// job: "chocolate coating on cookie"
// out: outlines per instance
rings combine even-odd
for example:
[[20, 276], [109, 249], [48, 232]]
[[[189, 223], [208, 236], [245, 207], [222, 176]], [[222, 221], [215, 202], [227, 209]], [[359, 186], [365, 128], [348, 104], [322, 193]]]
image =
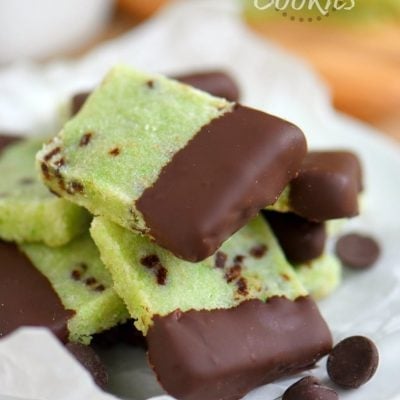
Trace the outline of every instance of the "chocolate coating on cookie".
[[287, 389], [283, 395], [282, 400], [338, 400], [339, 398], [337, 393], [332, 389], [322, 385], [316, 378], [311, 376], [308, 376], [298, 381]]
[[164, 317], [156, 316], [147, 336], [149, 361], [164, 389], [174, 397], [184, 400], [200, 400], [239, 399], [252, 389], [286, 375], [292, 374], [311, 367], [324, 355], [330, 351], [332, 345], [330, 332], [312, 299], [306, 296], [293, 301], [280, 297], [273, 297], [265, 303], [259, 300], [245, 301], [235, 308], [204, 311], [174, 312]]
[[67, 341], [68, 335], [67, 325], [68, 321], [74, 314], [74, 312], [66, 310], [62, 304], [58, 296], [45, 276], [42, 275], [31, 263], [28, 258], [19, 251], [16, 245], [0, 241], [0, 258], [1, 262], [0, 271], [0, 338], [23, 326], [38, 326], [47, 327], [63, 342]]
[[263, 208], [275, 202], [277, 198], [291, 179], [296, 176], [306, 152], [306, 144], [304, 136], [299, 128], [281, 119], [237, 104], [233, 111], [228, 112], [204, 126], [186, 146], [175, 154], [171, 160], [162, 170], [158, 178], [152, 187], [146, 189], [136, 203], [137, 209], [141, 212], [153, 238], [157, 243], [173, 252], [177, 256], [192, 262], [201, 261], [215, 252], [222, 242], [243, 226]]
[[117, 325], [111, 328], [100, 333], [94, 335], [91, 344], [103, 348], [110, 348], [118, 344], [123, 343], [135, 347], [141, 347], [145, 349], [147, 348], [147, 344], [145, 338], [141, 332], [135, 328], [133, 319], [129, 319], [127, 322]]
[[174, 79], [209, 93], [215, 96], [224, 98], [230, 101], [239, 101], [240, 93], [238, 86], [231, 76], [222, 71], [205, 71], [203, 72], [192, 73], [176, 76]]
[[361, 336], [354, 336], [345, 339], [335, 346], [329, 356], [327, 362], [327, 371], [329, 376], [334, 383], [345, 388], [357, 388], [369, 381], [375, 373], [377, 369], [379, 361], [379, 353], [374, 343], [368, 338]]
[[380, 247], [376, 240], [371, 237], [355, 233], [351, 233], [340, 237], [336, 244], [335, 250], [337, 255], [344, 265], [354, 269], [365, 269], [370, 267], [378, 260], [380, 253]]
[[324, 223], [318, 223], [309, 221], [292, 213], [283, 213], [271, 211], [263, 211], [264, 216], [270, 225], [278, 241], [288, 260], [293, 263], [304, 263], [320, 257], [324, 250], [326, 239], [326, 231]]
[[358, 196], [362, 188], [362, 173], [359, 159], [352, 152], [340, 151], [322, 151], [318, 152], [309, 152], [303, 162], [298, 177], [291, 182], [290, 187], [290, 205], [293, 212], [309, 220], [316, 221], [325, 221], [331, 219], [352, 217], [358, 215], [359, 211], [358, 204]]
[[100, 387], [104, 389], [106, 388], [108, 381], [108, 373], [105, 366], [98, 355], [92, 347], [82, 344], [69, 342], [65, 345], [68, 350], [77, 360], [91, 375], [96, 384]]
[[70, 112], [71, 116], [73, 116], [78, 113], [87, 99], [91, 93], [91, 91], [86, 91], [88, 92], [81, 92], [74, 95], [71, 100], [71, 108]]

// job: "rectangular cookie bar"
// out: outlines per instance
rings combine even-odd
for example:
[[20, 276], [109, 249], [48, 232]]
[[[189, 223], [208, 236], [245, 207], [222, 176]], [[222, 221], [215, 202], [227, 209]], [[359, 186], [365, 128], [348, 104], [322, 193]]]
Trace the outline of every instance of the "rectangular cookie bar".
[[193, 262], [203, 260], [215, 252], [223, 242], [267, 205], [274, 203], [289, 181], [296, 176], [302, 160], [306, 153], [306, 143], [303, 133], [293, 125], [276, 117], [212, 96], [188, 86], [160, 76], [142, 73], [121, 66], [113, 69], [87, 100], [79, 113], [67, 123], [59, 134], [39, 152], [37, 158], [44, 182], [54, 191], [66, 198], [89, 209], [93, 214], [104, 216], [127, 229], [145, 234], [179, 257]]
[[102, 259], [112, 275], [115, 289], [124, 300], [132, 317], [136, 319], [135, 326], [147, 336], [149, 360], [161, 384], [168, 393], [182, 400], [214, 400], [223, 398], [238, 399], [255, 387], [311, 366], [331, 348], [330, 333], [315, 304], [299, 281], [294, 271], [287, 262], [266, 222], [260, 216], [254, 219], [225, 242], [215, 255], [195, 264], [181, 260], [152, 242], [144, 236], [133, 234], [103, 217], [96, 217], [92, 223], [91, 234], [99, 248]]
[[64, 342], [68, 341], [89, 343], [92, 335], [124, 321], [128, 316], [126, 308], [113, 289], [110, 275], [100, 260], [98, 251], [88, 232], [62, 247], [52, 248], [42, 244], [24, 244], [19, 248], [13, 243], [0, 242], [0, 337], [10, 333], [22, 325], [43, 326], [48, 328]]
[[0, 156], [0, 173], [2, 177], [0, 184], [0, 238], [10, 241], [25, 242], [43, 242], [50, 246], [59, 246], [68, 242], [74, 237], [88, 229], [90, 216], [86, 210], [64, 199], [59, 198], [50, 192], [40, 179], [35, 167], [35, 155], [42, 145], [42, 139], [32, 139], [28, 140], [21, 140], [4, 148]]

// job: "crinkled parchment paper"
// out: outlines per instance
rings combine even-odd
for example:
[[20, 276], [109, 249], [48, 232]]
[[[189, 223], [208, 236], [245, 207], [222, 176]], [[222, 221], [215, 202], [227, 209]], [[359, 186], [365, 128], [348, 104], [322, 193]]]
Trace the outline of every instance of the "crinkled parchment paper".
[[[194, 69], [222, 68], [232, 73], [241, 85], [244, 103], [284, 117], [298, 124], [306, 133], [311, 148], [349, 148], [355, 150], [361, 157], [365, 167], [366, 178], [366, 196], [363, 215], [353, 220], [345, 227], [349, 230], [358, 229], [370, 232], [380, 239], [384, 251], [378, 265], [369, 271], [358, 273], [346, 272], [343, 284], [335, 294], [321, 303], [321, 309], [331, 327], [336, 341], [351, 334], [363, 334], [372, 337], [379, 347], [381, 358], [379, 370], [372, 381], [359, 390], [340, 392], [341, 400], [394, 400], [400, 398], [400, 381], [398, 377], [400, 360], [400, 148], [365, 125], [333, 112], [328, 91], [305, 64], [249, 32], [240, 20], [235, 2], [228, 0], [183, 0], [175, 3], [153, 19], [131, 32], [96, 49], [78, 61], [61, 61], [43, 66], [27, 63], [20, 63], [0, 70], [0, 130], [6, 129], [34, 134], [54, 131], [57, 127], [59, 104], [77, 90], [88, 89], [96, 85], [108, 69], [116, 63], [123, 62], [147, 70], [166, 73], [177, 73]], [[0, 341], [0, 397], [6, 399], [12, 398], [37, 399], [113, 399], [111, 395], [103, 393], [93, 385], [88, 374], [44, 330], [24, 329]], [[111, 371], [111, 391], [119, 398], [140, 400], [159, 395], [158, 400], [167, 400], [147, 367], [142, 350], [122, 346], [102, 353]], [[258, 389], [247, 395], [245, 400], [272, 400], [280, 397], [285, 387], [298, 378], [290, 378]], [[324, 360], [313, 373], [327, 381]]]

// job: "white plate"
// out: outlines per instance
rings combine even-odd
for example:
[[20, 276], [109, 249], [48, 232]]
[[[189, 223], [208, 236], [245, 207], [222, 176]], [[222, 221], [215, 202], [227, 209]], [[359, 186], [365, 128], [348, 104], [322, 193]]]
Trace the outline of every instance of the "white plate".
[[[380, 366], [374, 379], [360, 390], [341, 392], [341, 400], [394, 400], [400, 397], [400, 383], [398, 376], [400, 352], [400, 149], [396, 144], [367, 126], [335, 112], [331, 107], [329, 94], [324, 86], [305, 64], [252, 34], [241, 24], [236, 7], [230, 0], [216, 2], [212, 0], [184, 0], [176, 3], [157, 17], [132, 32], [97, 49], [77, 62], [60, 62], [43, 67], [25, 64], [15, 65], [0, 72], [0, 128], [37, 132], [55, 127], [58, 104], [74, 91], [93, 87], [114, 63], [123, 62], [141, 68], [160, 72], [173, 73], [195, 69], [218, 67], [228, 70], [236, 77], [242, 88], [244, 103], [284, 117], [298, 124], [305, 132], [311, 148], [348, 148], [356, 151], [361, 157], [365, 168], [366, 182], [365, 208], [362, 216], [353, 220], [346, 229], [357, 229], [375, 234], [382, 244], [383, 254], [376, 267], [369, 271], [360, 273], [347, 273], [343, 285], [333, 296], [321, 303], [321, 308], [337, 340], [352, 334], [364, 334], [374, 339], [379, 347], [381, 358]], [[152, 383], [152, 375], [143, 366], [143, 358], [138, 360], [139, 366], [132, 367], [130, 363], [137, 350], [119, 349], [118, 363], [115, 352], [106, 355], [113, 368], [112, 381], [115, 392], [135, 400], [142, 400], [147, 396], [159, 393], [159, 388]], [[292, 379], [263, 387], [246, 396], [246, 400], [276, 399]], [[19, 377], [15, 370], [11, 382], [7, 393], [26, 397], [43, 396], [39, 383], [29, 394], [16, 389]], [[58, 398], [57, 391], [65, 388], [62, 375], [53, 376], [55, 392], [43, 398]], [[324, 364], [314, 372], [326, 380]], [[0, 352], [5, 351], [6, 343], [0, 343]], [[55, 371], [48, 369], [48, 375]]]

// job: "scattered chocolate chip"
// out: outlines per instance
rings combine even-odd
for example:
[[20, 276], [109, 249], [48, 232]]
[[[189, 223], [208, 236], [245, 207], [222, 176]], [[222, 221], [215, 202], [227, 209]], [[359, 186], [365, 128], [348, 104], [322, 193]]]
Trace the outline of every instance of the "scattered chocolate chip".
[[225, 266], [227, 259], [227, 254], [221, 251], [218, 251], [215, 255], [215, 267], [223, 269]]
[[77, 280], [77, 281], [81, 279], [82, 273], [80, 270], [76, 269], [74, 269], [71, 273], [71, 277], [73, 280]]
[[151, 88], [154, 88], [154, 81], [152, 80], [150, 80], [146, 82], [146, 84], [149, 88], [153, 89]]
[[80, 140], [79, 145], [81, 147], [87, 146], [90, 142], [92, 138], [93, 134], [90, 132], [88, 132], [83, 135]]
[[71, 185], [75, 193], [76, 192], [82, 193], [84, 189], [84, 187], [81, 183], [74, 181], [70, 183], [72, 184]]
[[34, 183], [34, 179], [29, 177], [25, 177], [27, 178], [21, 178], [19, 181], [20, 184], [25, 185], [30, 185]]
[[76, 343], [67, 343], [66, 347], [69, 351], [86, 370], [92, 375], [93, 379], [98, 386], [104, 389], [107, 385], [108, 381], [108, 374], [105, 366], [96, 353], [91, 347]]
[[261, 245], [257, 245], [250, 249], [250, 255], [254, 257], [255, 258], [261, 258], [266, 254], [267, 250], [267, 246], [263, 244], [259, 244]]
[[247, 287], [247, 283], [245, 279], [242, 276], [241, 279], [240, 277], [236, 283], [236, 284], [238, 288], [238, 293], [242, 295], [247, 295], [248, 293]]
[[226, 272], [225, 277], [228, 283], [229, 283], [236, 279], [240, 276], [241, 272], [241, 265], [237, 264], [233, 265], [235, 266], [230, 267], [228, 271]]
[[120, 153], [120, 149], [116, 147], [112, 149], [109, 152], [110, 155], [113, 156], [118, 156]]
[[290, 278], [287, 274], [283, 273], [281, 274], [280, 274], [283, 280], [284, 279], [286, 281], [290, 281]]
[[370, 237], [355, 233], [342, 236], [337, 242], [335, 251], [337, 255], [346, 267], [347, 266], [356, 269], [363, 269], [372, 266], [378, 258], [380, 254], [380, 248], [376, 240]]
[[105, 290], [105, 286], [102, 284], [97, 285], [94, 289], [95, 291], [100, 292], [104, 291]]
[[86, 279], [85, 282], [86, 285], [91, 286], [95, 285], [97, 282], [97, 281], [94, 277], [90, 277]]
[[243, 255], [238, 255], [234, 257], [234, 262], [235, 264], [239, 264], [243, 262], [245, 258], [245, 256]]
[[142, 257], [140, 261], [142, 265], [150, 269], [155, 269], [154, 274], [155, 272], [156, 279], [158, 284], [160, 285], [164, 285], [166, 284], [167, 274], [168, 272], [166, 268], [162, 265], [158, 256], [156, 255], [147, 255], [149, 256]]
[[64, 166], [65, 164], [65, 159], [63, 158], [59, 158], [61, 159], [57, 160], [53, 163], [56, 168], [58, 169]]
[[286, 390], [283, 395], [282, 400], [338, 400], [339, 398], [337, 393], [332, 389], [328, 387], [322, 385], [314, 376], [308, 376], [298, 381]]
[[84, 187], [81, 183], [76, 181], [69, 182], [67, 192], [70, 194], [74, 194], [78, 193], [82, 194], [84, 191]]
[[55, 147], [54, 149], [44, 156], [44, 161], [46, 161], [46, 162], [53, 158], [53, 157], [61, 151], [61, 148], [59, 147]]
[[149, 255], [141, 258], [140, 263], [141, 261], [141, 264], [148, 268], [152, 268], [159, 264], [160, 262], [160, 260], [158, 256], [156, 255]]
[[159, 265], [156, 274], [157, 281], [158, 285], [166, 285], [167, 273], [168, 272], [166, 268], [160, 264]]
[[369, 381], [375, 373], [377, 369], [379, 361], [379, 353], [374, 343], [368, 338], [361, 336], [353, 336], [345, 339], [335, 346], [329, 356], [327, 362], [327, 371], [329, 376], [334, 383], [345, 388], [357, 388]]

